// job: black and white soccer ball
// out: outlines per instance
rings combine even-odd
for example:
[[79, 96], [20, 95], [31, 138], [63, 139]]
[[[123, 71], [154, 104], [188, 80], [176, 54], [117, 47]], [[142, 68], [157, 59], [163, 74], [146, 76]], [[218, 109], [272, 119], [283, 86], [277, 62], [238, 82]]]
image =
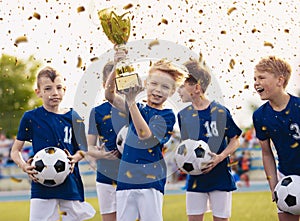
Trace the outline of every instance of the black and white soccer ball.
[[202, 174], [202, 170], [205, 165], [211, 160], [211, 156], [209, 155], [210, 149], [207, 143], [201, 140], [195, 141], [197, 140], [187, 139], [180, 143], [177, 147], [175, 151], [175, 161], [179, 169], [183, 172], [187, 174], [196, 175]]
[[277, 202], [277, 207], [282, 211], [290, 213], [296, 215], [300, 215], [300, 176], [296, 175], [290, 175], [282, 178], [277, 184], [274, 190], [275, 198], [276, 204]]
[[126, 125], [124, 126], [123, 126], [120, 130], [117, 135], [116, 142], [117, 147], [120, 153], [123, 154], [124, 147], [125, 141], [127, 134], [128, 130], [128, 126]]
[[44, 185], [49, 187], [53, 187], [62, 184], [65, 180], [66, 178], [69, 174], [71, 170], [70, 160], [67, 158], [67, 154], [61, 149], [56, 147], [47, 147], [37, 152], [34, 156], [31, 165], [35, 166], [34, 170], [38, 173], [33, 175], [38, 179], [38, 182]]

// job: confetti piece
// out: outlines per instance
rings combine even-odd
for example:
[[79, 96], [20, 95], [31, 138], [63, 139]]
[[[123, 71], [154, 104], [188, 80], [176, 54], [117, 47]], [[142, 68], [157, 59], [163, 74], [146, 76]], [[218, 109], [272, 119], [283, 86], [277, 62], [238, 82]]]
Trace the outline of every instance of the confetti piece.
[[111, 115], [106, 115], [102, 118], [102, 122], [103, 121], [110, 119], [111, 119]]
[[127, 10], [133, 7], [133, 4], [130, 3], [126, 5], [122, 8], [126, 10]]
[[39, 20], [40, 20], [41, 17], [39, 13], [35, 12], [34, 11], [33, 17]]
[[267, 129], [267, 127], [266, 126], [262, 126], [262, 131], [266, 131]]
[[197, 40], [193, 39], [189, 39], [189, 42], [195, 42]]
[[132, 178], [133, 177], [130, 171], [128, 171], [127, 170], [126, 175], [128, 178]]
[[98, 57], [94, 57], [89, 60], [92, 62], [94, 62], [100, 59]]
[[157, 178], [156, 177], [155, 175], [146, 175], [146, 178], [153, 179], [153, 180]]
[[67, 214], [67, 212], [65, 211], [60, 211], [60, 215], [62, 215], [66, 216]]
[[78, 56], [77, 68], [81, 68], [82, 66], [82, 61], [81, 57]]
[[86, 102], [82, 102], [83, 105], [86, 106], [87, 106], [87, 103]]
[[249, 89], [249, 85], [245, 85], [244, 88], [245, 89]]
[[85, 121], [81, 119], [77, 119], [76, 121], [77, 123], [81, 123]]
[[80, 12], [84, 12], [85, 10], [84, 6], [81, 6], [77, 8], [77, 12], [80, 13]]
[[233, 69], [235, 65], [235, 60], [233, 59], [231, 59], [229, 65], [231, 70], [232, 69]]
[[269, 47], [271, 47], [273, 50], [274, 47], [272, 43], [268, 42], [265, 41], [264, 44], [264, 46]]
[[237, 9], [234, 7], [233, 7], [231, 8], [227, 11], [227, 15], [229, 15], [234, 11]]
[[196, 180], [195, 180], [192, 186], [192, 189], [195, 189], [197, 187], [197, 183]]
[[227, 31], [223, 30], [222, 29], [221, 34], [226, 34], [226, 32]]
[[153, 151], [150, 147], [148, 150], [149, 153], [152, 153]]
[[162, 18], [161, 22], [167, 25], [168, 25], [168, 20], [164, 18]]
[[28, 41], [26, 36], [22, 36], [18, 37], [15, 41], [15, 45], [18, 45], [19, 43], [23, 43]]
[[11, 176], [10, 179], [12, 181], [18, 183], [22, 182], [22, 179], [21, 179]]
[[158, 45], [159, 45], [159, 41], [158, 40], [154, 40], [150, 42], [148, 46], [148, 47], [150, 50], [153, 46]]
[[295, 148], [299, 146], [299, 144], [300, 143], [296, 142], [292, 145], [291, 144], [291, 148]]
[[286, 33], [289, 33], [289, 29], [284, 29], [285, 34]]

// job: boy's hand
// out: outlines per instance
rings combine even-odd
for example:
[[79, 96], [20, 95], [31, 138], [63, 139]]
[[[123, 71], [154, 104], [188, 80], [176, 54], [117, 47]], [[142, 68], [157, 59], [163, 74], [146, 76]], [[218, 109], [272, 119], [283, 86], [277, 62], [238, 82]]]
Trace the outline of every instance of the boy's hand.
[[27, 164], [23, 164], [21, 167], [21, 168], [24, 172], [28, 174], [29, 177], [32, 181], [37, 182], [38, 179], [33, 175], [38, 173], [35, 170], [34, 172], [35, 166], [32, 166], [31, 164], [33, 160], [33, 158], [31, 158], [25, 163]]
[[211, 159], [201, 171], [203, 172], [203, 174], [209, 173], [214, 167], [222, 161], [222, 160], [221, 156], [215, 153], [211, 152], [207, 153], [212, 157]]
[[106, 151], [105, 148], [105, 144], [102, 144], [102, 145], [98, 147], [99, 152], [102, 159], [113, 160], [119, 159], [118, 158], [119, 154], [120, 154], [118, 150]]
[[129, 88], [125, 90], [122, 90], [120, 93], [125, 95], [125, 99], [127, 103], [128, 107], [129, 107], [136, 102], [135, 100], [137, 95], [145, 89], [142, 87], [140, 77], [139, 79], [139, 85], [135, 85], [134, 87]]
[[76, 163], [80, 161], [84, 156], [84, 152], [80, 150], [81, 151], [77, 151], [74, 155], [71, 155], [69, 151], [66, 149], [64, 149], [65, 153], [66, 153], [69, 160], [70, 160], [69, 163], [71, 165], [70, 170], [72, 174], [74, 170], [74, 168]]

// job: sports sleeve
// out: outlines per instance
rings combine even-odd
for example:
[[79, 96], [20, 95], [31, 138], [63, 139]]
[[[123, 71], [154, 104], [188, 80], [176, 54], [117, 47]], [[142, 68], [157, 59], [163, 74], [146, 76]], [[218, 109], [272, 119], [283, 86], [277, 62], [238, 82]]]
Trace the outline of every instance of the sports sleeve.
[[98, 135], [98, 133], [96, 124], [95, 109], [96, 108], [93, 108], [90, 113], [89, 120], [88, 134], [94, 135]]
[[25, 112], [21, 119], [17, 135], [17, 139], [21, 141], [27, 141], [31, 142], [32, 140], [32, 127], [30, 122], [31, 122], [28, 112]]
[[80, 150], [86, 151], [88, 150], [87, 146], [88, 148], [87, 140], [85, 132], [85, 125], [82, 118], [79, 116], [77, 112], [73, 111], [73, 117], [72, 115], [73, 125], [73, 132], [75, 136], [76, 141]]
[[255, 128], [256, 137], [260, 140], [265, 140], [269, 138], [267, 131], [267, 129], [264, 125], [263, 127], [262, 121], [259, 116], [259, 114], [256, 110], [253, 114], [252, 118], [253, 122], [254, 130]]

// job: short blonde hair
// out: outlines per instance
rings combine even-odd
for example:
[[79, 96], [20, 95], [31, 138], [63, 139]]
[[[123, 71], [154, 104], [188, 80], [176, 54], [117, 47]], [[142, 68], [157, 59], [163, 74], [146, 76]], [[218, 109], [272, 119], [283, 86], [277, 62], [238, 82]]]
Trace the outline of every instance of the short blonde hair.
[[285, 80], [283, 87], [285, 88], [287, 85], [289, 81], [291, 74], [292, 70], [290, 65], [285, 61], [284, 60], [274, 56], [270, 56], [260, 60], [258, 64], [254, 67], [255, 71], [262, 72], [267, 72], [276, 76], [283, 76]]
[[150, 74], [158, 70], [163, 72], [167, 74], [172, 77], [175, 82], [175, 87], [179, 85], [182, 81], [187, 73], [185, 70], [175, 66], [172, 62], [165, 59], [161, 59], [153, 64], [150, 68], [149, 73]]

